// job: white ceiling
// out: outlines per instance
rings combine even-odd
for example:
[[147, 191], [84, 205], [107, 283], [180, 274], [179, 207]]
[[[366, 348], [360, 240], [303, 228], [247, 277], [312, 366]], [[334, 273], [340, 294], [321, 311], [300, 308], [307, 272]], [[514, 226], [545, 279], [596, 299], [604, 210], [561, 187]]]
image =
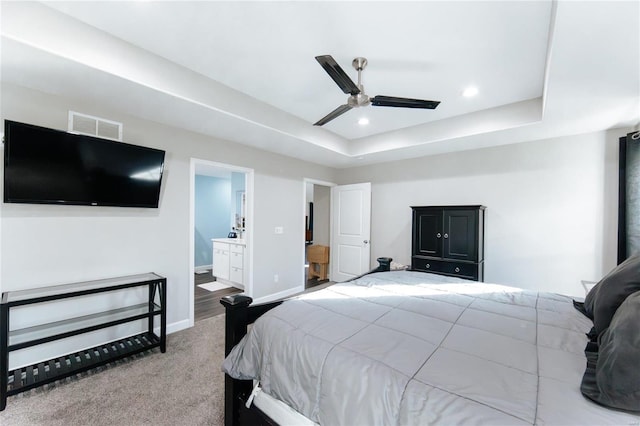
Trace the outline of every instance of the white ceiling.
[[[329, 166], [344, 167], [633, 125], [640, 123], [640, 2], [555, 2], [545, 1], [283, 2], [142, 2], [2, 2], [2, 81], [94, 102], [145, 118]], [[315, 60], [316, 55], [331, 54], [356, 83], [357, 74], [350, 64], [355, 56], [364, 56], [370, 61], [362, 77], [367, 94], [438, 100], [442, 102], [436, 110], [426, 110], [369, 106], [352, 110], [320, 128], [311, 124], [345, 102], [347, 98]], [[464, 98], [461, 91], [471, 84], [480, 90], [476, 97]], [[356, 122], [365, 115], [371, 122], [365, 127]]]

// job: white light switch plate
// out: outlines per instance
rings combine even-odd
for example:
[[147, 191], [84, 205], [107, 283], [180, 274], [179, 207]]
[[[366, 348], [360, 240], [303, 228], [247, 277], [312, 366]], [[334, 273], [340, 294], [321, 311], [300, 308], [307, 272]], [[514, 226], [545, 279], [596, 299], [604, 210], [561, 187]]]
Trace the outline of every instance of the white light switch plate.
[[277, 227], [275, 227], [275, 234], [283, 234], [284, 231], [283, 227], [279, 226]]

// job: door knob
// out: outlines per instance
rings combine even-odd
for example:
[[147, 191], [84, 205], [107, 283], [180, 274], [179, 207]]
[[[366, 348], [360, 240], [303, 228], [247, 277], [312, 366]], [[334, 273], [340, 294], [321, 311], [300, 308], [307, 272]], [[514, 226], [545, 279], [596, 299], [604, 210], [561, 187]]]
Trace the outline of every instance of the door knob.
[[364, 244], [368, 244], [370, 242], [368, 240], [364, 240], [363, 242]]
[[446, 232], [444, 235], [445, 240], [446, 239], [448, 238], [448, 234]]
[[437, 238], [441, 238], [441, 233], [437, 233]]

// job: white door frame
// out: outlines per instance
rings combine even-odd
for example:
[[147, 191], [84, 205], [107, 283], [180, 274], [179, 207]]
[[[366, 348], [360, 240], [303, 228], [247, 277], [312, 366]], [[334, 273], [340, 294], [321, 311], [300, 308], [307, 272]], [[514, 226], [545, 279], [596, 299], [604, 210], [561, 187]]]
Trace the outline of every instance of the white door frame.
[[[335, 183], [319, 180], [311, 178], [303, 178], [303, 186], [302, 184], [303, 195], [302, 216], [304, 216], [308, 202], [307, 197], [307, 193], [306, 189], [308, 184], [318, 185], [322, 186], [331, 187], [337, 186], [337, 184]], [[329, 214], [330, 251], [332, 250], [333, 244], [333, 236], [331, 223], [332, 219], [331, 214]], [[302, 291], [304, 291], [306, 284], [306, 279], [305, 266], [303, 262], [301, 275], [302, 275], [301, 283], [303, 283], [302, 287]], [[303, 231], [302, 246], [302, 259], [306, 259], [306, 247], [304, 233]], [[328, 277], [331, 281], [331, 271], [328, 271]], [[329, 208], [331, 209], [331, 205]]]
[[225, 169], [234, 172], [245, 173], [246, 217], [245, 233], [244, 237], [246, 244], [244, 255], [244, 293], [250, 296], [253, 294], [253, 264], [254, 194], [254, 170], [249, 168], [229, 164], [194, 158], [190, 158], [189, 208], [189, 281], [190, 285], [189, 304], [189, 325], [191, 328], [194, 324], [195, 312], [195, 284], [194, 280], [195, 266], [195, 251], [194, 247], [195, 241], [194, 233], [195, 221], [195, 186], [196, 166], [202, 166], [214, 168]]

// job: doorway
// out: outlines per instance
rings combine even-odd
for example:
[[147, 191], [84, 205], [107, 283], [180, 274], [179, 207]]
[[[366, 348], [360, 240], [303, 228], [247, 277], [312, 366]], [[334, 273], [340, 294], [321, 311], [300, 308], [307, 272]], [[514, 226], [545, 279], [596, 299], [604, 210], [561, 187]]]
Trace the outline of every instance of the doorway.
[[[331, 277], [328, 266], [328, 256], [331, 239], [331, 213], [330, 204], [331, 188], [336, 184], [304, 178], [304, 203], [305, 225], [304, 258], [304, 275], [305, 289], [329, 282]], [[327, 264], [321, 264], [326, 257]], [[313, 262], [309, 262], [311, 256]]]
[[[190, 300], [190, 323], [192, 327], [195, 321], [217, 315], [224, 312], [219, 302], [220, 297], [230, 294], [243, 292], [249, 295], [253, 292], [252, 283], [252, 238], [253, 216], [253, 170], [233, 165], [191, 158], [190, 167], [190, 254], [189, 258]], [[215, 251], [213, 245], [214, 241], [230, 241], [238, 244], [242, 242], [243, 252], [243, 266], [233, 265], [236, 274], [234, 280], [217, 279], [214, 268]]]

